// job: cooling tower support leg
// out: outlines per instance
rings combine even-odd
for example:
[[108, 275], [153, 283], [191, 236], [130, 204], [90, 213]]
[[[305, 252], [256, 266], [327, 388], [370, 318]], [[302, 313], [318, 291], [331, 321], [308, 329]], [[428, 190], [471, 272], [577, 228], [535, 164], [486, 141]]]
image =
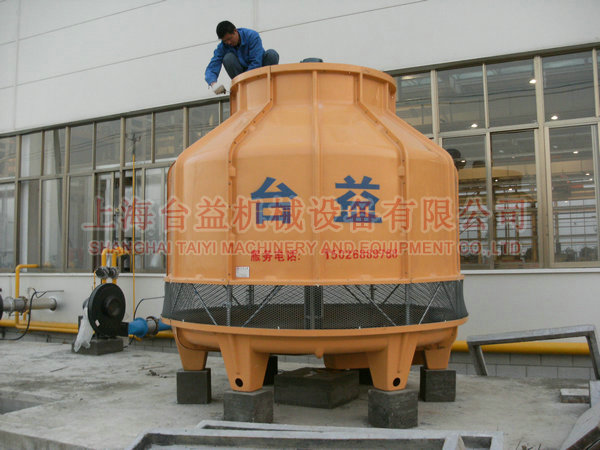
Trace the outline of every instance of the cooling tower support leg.
[[181, 335], [181, 331], [176, 328], [173, 328], [173, 332], [175, 340], [182, 363], [182, 366], [185, 371], [200, 371], [205, 369], [208, 351], [193, 345], [186, 341]]
[[405, 389], [416, 348], [416, 339], [412, 334], [389, 335], [387, 344], [382, 350], [371, 352], [367, 352], [367, 358], [374, 386], [377, 390], [390, 391], [400, 390]]
[[412, 428], [418, 426], [418, 400], [417, 391], [412, 389], [390, 392], [375, 389], [368, 390], [368, 420], [370, 425], [379, 428]]
[[256, 391], [262, 388], [265, 375], [270, 354], [257, 352], [251, 347], [251, 337], [240, 335], [219, 335], [219, 345], [231, 387], [234, 391], [249, 392]]
[[224, 420], [229, 421], [248, 422], [273, 423], [273, 390], [261, 390], [253, 392], [244, 392], [228, 391], [224, 393], [223, 401], [224, 405]]
[[420, 383], [419, 398], [426, 402], [451, 402], [455, 401], [456, 395], [456, 371], [452, 370], [430, 370], [422, 366], [420, 370]]

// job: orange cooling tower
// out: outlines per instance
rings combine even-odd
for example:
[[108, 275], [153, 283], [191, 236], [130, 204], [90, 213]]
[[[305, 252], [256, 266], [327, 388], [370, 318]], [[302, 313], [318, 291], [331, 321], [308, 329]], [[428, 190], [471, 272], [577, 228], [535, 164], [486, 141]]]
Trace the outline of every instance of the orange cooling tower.
[[163, 319], [172, 326], [183, 365], [186, 370], [203, 370], [208, 350], [221, 350], [232, 389], [250, 392], [261, 388], [269, 354], [316, 354], [330, 368], [370, 368], [374, 386], [385, 391], [405, 388], [411, 364], [418, 362], [433, 370], [446, 368], [458, 326], [467, 320], [459, 263], [458, 232], [457, 173], [448, 153], [395, 116], [395, 82], [389, 75], [367, 68], [340, 64], [308, 63], [263, 67], [234, 78], [231, 94], [231, 118], [184, 151], [170, 169], [166, 215], [170, 253], [168, 258]]

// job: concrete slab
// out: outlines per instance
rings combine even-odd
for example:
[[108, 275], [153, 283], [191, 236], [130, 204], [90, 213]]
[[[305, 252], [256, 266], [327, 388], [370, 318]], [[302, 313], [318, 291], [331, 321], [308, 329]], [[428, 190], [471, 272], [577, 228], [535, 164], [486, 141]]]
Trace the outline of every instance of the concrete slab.
[[[206, 405], [177, 405], [175, 375], [181, 366], [178, 354], [127, 348], [123, 352], [92, 358], [72, 354], [69, 344], [18, 341], [0, 343], [0, 391], [25, 394], [52, 399], [39, 405], [0, 415], [0, 443], [8, 448], [127, 448], [145, 430], [160, 428], [170, 429], [193, 428], [203, 420], [223, 420], [223, 396], [230, 388], [221, 357], [209, 356], [207, 366], [211, 368], [212, 402]], [[471, 430], [479, 432], [503, 431], [505, 448], [535, 447], [558, 448], [566, 438], [579, 416], [589, 408], [584, 404], [561, 404], [559, 397], [559, 388], [586, 388], [588, 383], [579, 381], [547, 379], [511, 379], [457, 375], [456, 403], [419, 403], [419, 430]], [[333, 410], [274, 404], [274, 423], [319, 426], [368, 427], [368, 386], [359, 386], [359, 398]], [[307, 364], [284, 362], [279, 359], [279, 369], [292, 371]], [[412, 371], [409, 378], [409, 389], [419, 389], [419, 371]]]
[[362, 448], [368, 449], [377, 448], [411, 450], [426, 450], [433, 449], [454, 450], [477, 449], [502, 450], [502, 432], [483, 433], [463, 431], [403, 430], [315, 426], [282, 425], [278, 424], [261, 424], [206, 420], [193, 429], [166, 430], [162, 429], [152, 430], [138, 437], [129, 450], [138, 450], [155, 448], [164, 450], [166, 442], [172, 448], [186, 447], [205, 448], [223, 447], [234, 448]]
[[561, 403], [581, 403], [590, 404], [590, 393], [588, 389], [570, 389], [564, 388], [560, 390], [560, 399]]
[[600, 445], [600, 405], [595, 406], [590, 408], [583, 414], [579, 418], [561, 447], [561, 450], [576, 450], [597, 449]]

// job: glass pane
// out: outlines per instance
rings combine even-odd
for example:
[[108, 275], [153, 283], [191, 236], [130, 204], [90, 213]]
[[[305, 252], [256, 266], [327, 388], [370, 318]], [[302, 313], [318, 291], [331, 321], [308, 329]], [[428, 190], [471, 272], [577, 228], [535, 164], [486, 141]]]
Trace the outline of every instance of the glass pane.
[[21, 136], [21, 169], [20, 171], [21, 177], [35, 176], [39, 176], [41, 172], [42, 135], [41, 132]]
[[534, 123], [536, 122], [536, 114], [535, 91], [536, 81], [534, 75], [533, 60], [525, 60], [488, 65], [486, 70], [487, 74], [488, 98], [490, 126], [499, 126]]
[[444, 138], [443, 146], [453, 158], [458, 171], [459, 181], [459, 218], [461, 265], [467, 268], [489, 268], [489, 260], [488, 219], [491, 215], [487, 205], [485, 154], [485, 136], [472, 136], [457, 138]]
[[[142, 243], [144, 238], [143, 234], [145, 223], [147, 219], [148, 211], [144, 202], [142, 186], [143, 174], [143, 170], [136, 170], [135, 197], [135, 208], [133, 202], [133, 186], [132, 179], [133, 175], [132, 171], [126, 171], [124, 181], [124, 197], [119, 206], [120, 221], [119, 228], [123, 233], [123, 246], [128, 252], [131, 248], [133, 239], [133, 228], [135, 223], [135, 239], [136, 245], [135, 249], [136, 253], [135, 270], [138, 271], [143, 269], [142, 263], [143, 253], [143, 247]], [[123, 258], [122, 272], [131, 272], [132, 270], [129, 254]]]
[[[95, 182], [94, 207], [94, 223], [93, 232], [94, 240], [98, 242], [98, 246], [105, 248], [111, 246], [117, 237], [117, 231], [118, 207], [117, 203], [119, 198], [119, 173], [116, 173], [116, 178], [113, 182], [113, 173], [107, 173], [97, 174]], [[100, 265], [100, 251], [94, 257], [94, 265]]]
[[595, 116], [592, 56], [592, 51], [580, 53], [547, 57], [543, 58], [545, 116], [546, 120], [554, 120]]
[[422, 133], [432, 133], [431, 82], [429, 71], [428, 73], [401, 76], [396, 78], [397, 85], [396, 108], [396, 114]]
[[102, 168], [115, 167], [120, 165], [120, 140], [121, 120], [112, 120], [114, 121], [100, 122], [96, 124], [96, 168]]
[[550, 136], [550, 148], [552, 179], [552, 215], [554, 234], [555, 262], [594, 261], [598, 260], [598, 241], [597, 218], [595, 191], [595, 173], [593, 161], [593, 149], [592, 130], [590, 125], [549, 130]]
[[20, 183], [20, 190], [19, 194], [20, 198], [19, 233], [19, 249], [20, 247], [19, 260], [20, 264], [39, 264], [39, 225], [38, 221], [39, 217], [40, 203], [39, 180], [33, 180], [31, 181], [24, 181]]
[[132, 164], [133, 154], [135, 153], [136, 163], [143, 162], [147, 162], [151, 161], [151, 143], [152, 121], [152, 114], [145, 115], [127, 118], [125, 122], [125, 162], [128, 166]]
[[0, 138], [0, 178], [14, 177], [16, 174], [15, 166], [16, 167], [16, 136], [10, 136], [12, 137]]
[[70, 141], [69, 162], [70, 172], [88, 172], [92, 170], [92, 154], [93, 132], [93, 124], [89, 124], [71, 128], [70, 135]]
[[166, 236], [165, 223], [160, 211], [166, 204], [166, 169], [162, 168], [155, 169], [146, 170], [145, 197], [146, 220], [144, 221], [146, 249], [144, 260], [145, 268], [157, 271], [166, 271]]
[[44, 180], [42, 183], [42, 243], [41, 247], [42, 253], [42, 268], [62, 269], [62, 265], [62, 179], [53, 179], [51, 180]]
[[93, 212], [94, 204], [93, 199], [92, 176], [85, 176], [83, 177], [71, 177], [69, 189], [68, 256], [67, 264], [70, 270], [84, 272], [92, 271], [92, 257], [89, 246], [94, 226], [93, 221]]
[[65, 128], [53, 130], [44, 132], [44, 175], [51, 175], [62, 174], [64, 166], [65, 154]]
[[449, 131], [471, 129], [485, 126], [484, 119], [484, 103], [482, 66], [475, 67], [438, 71], [438, 88], [440, 119], [440, 132]]
[[179, 109], [155, 114], [155, 143], [156, 161], [176, 158], [183, 151], [183, 110]]
[[230, 105], [229, 101], [225, 102], [222, 102], [222, 110], [223, 112], [222, 117], [222, 121], [224, 121], [228, 118], [230, 117]]
[[213, 104], [194, 107], [189, 109], [189, 143], [190, 145], [205, 135], [219, 124], [219, 103]]
[[0, 184], [0, 230], [3, 230], [0, 234], [0, 268], [14, 268], [14, 263], [15, 246], [14, 239], [15, 211], [15, 187], [14, 183]]
[[492, 134], [491, 145], [495, 236], [491, 243], [491, 250], [494, 257], [495, 267], [538, 266], [539, 262], [537, 211], [535, 144], [533, 130], [520, 132]]

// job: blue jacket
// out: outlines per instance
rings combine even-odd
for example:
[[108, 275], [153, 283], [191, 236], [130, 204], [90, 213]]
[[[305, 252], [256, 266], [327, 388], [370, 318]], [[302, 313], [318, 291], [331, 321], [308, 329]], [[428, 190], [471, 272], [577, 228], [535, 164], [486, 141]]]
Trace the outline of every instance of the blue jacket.
[[217, 80], [222, 66], [223, 57], [230, 52], [234, 53], [237, 56], [240, 63], [246, 70], [262, 67], [262, 62], [264, 54], [264, 50], [259, 33], [251, 29], [239, 28], [237, 30], [240, 36], [240, 42], [237, 48], [227, 45], [223, 43], [219, 43], [210, 62], [207, 67], [205, 73], [205, 80], [209, 85]]

